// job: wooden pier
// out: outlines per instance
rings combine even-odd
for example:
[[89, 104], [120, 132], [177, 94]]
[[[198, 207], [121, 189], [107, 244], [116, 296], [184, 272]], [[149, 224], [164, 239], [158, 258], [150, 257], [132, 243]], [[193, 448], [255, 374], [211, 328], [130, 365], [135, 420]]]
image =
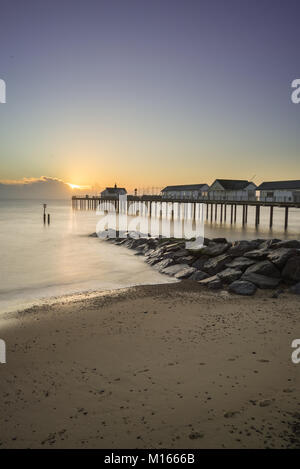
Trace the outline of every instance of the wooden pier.
[[[258, 227], [260, 223], [260, 211], [261, 207], [267, 207], [270, 209], [269, 214], [269, 227], [272, 228], [273, 224], [274, 207], [284, 208], [284, 218], [283, 222], [285, 231], [288, 228], [289, 214], [289, 208], [300, 208], [300, 203], [290, 202], [276, 202], [252, 200], [225, 200], [197, 199], [177, 199], [151, 195], [135, 196], [137, 195], [127, 195], [126, 203], [128, 213], [131, 206], [131, 213], [140, 213], [141, 205], [147, 208], [147, 212], [150, 217], [153, 213], [157, 214], [161, 212], [163, 204], [171, 204], [171, 213], [174, 213], [174, 203], [182, 205], [192, 204], [193, 208], [192, 213], [196, 214], [196, 208], [197, 204], [202, 204], [206, 205], [205, 216], [206, 220], [214, 221], [218, 222], [218, 215], [221, 223], [227, 221], [227, 213], [230, 212], [230, 224], [236, 223], [237, 219], [237, 207], [242, 206], [242, 217], [241, 222], [243, 226], [247, 224], [248, 220], [248, 207], [251, 206], [255, 207], [255, 226]], [[109, 206], [113, 205], [117, 213], [120, 211], [119, 199], [112, 197], [82, 197], [72, 196], [72, 208], [78, 210], [95, 210], [99, 207], [105, 210]]]

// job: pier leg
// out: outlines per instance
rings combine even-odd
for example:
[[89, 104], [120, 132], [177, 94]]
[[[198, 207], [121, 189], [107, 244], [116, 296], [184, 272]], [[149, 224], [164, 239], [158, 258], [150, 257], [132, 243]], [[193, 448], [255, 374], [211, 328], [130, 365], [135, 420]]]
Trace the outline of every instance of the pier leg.
[[225, 204], [224, 207], [224, 220], [226, 223], [227, 213], [227, 204]]
[[233, 205], [231, 205], [231, 218], [230, 222], [232, 225], [233, 221]]
[[237, 213], [237, 206], [235, 203], [234, 210], [234, 223], [236, 223]]
[[220, 217], [220, 221], [222, 224], [223, 218], [223, 204], [221, 204]]
[[217, 216], [218, 204], [215, 204], [215, 221], [217, 221]]
[[206, 204], [206, 220], [208, 220], [209, 212], [209, 204]]

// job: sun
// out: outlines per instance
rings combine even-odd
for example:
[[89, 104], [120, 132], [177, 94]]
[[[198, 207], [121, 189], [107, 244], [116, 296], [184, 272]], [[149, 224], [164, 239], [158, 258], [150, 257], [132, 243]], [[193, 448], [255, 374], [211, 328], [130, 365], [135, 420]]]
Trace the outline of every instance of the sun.
[[70, 189], [84, 189], [89, 188], [89, 186], [83, 185], [79, 185], [75, 184], [67, 183], [68, 186], [72, 188]]

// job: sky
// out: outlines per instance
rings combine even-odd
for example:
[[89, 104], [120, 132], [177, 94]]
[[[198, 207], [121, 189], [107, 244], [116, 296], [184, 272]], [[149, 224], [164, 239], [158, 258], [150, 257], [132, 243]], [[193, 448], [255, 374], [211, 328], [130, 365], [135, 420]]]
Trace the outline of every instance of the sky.
[[216, 178], [252, 179], [257, 183], [267, 180], [300, 179], [299, 142], [300, 105], [291, 102], [291, 82], [300, 76], [299, 50], [300, 38], [299, 18], [300, 4], [298, 0], [75, 0], [0, 0], [0, 78], [5, 80], [7, 89], [6, 104], [0, 104], [0, 182], [7, 184], [27, 178], [47, 181], [57, 179], [71, 184], [95, 187], [117, 184], [129, 188], [212, 182]]

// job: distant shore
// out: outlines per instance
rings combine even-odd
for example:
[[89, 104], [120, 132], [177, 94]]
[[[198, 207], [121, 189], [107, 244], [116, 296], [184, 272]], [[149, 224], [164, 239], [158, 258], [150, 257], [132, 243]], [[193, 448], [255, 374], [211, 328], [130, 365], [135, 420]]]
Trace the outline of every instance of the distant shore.
[[299, 368], [291, 362], [291, 341], [300, 336], [299, 321], [299, 298], [286, 292], [274, 299], [270, 290], [260, 291], [253, 297], [234, 296], [223, 290], [211, 291], [191, 280], [167, 285], [140, 286], [104, 293], [89, 299], [31, 308], [1, 321], [1, 337], [7, 343], [7, 364], [1, 366], [0, 448], [207, 448], [300, 447]]

